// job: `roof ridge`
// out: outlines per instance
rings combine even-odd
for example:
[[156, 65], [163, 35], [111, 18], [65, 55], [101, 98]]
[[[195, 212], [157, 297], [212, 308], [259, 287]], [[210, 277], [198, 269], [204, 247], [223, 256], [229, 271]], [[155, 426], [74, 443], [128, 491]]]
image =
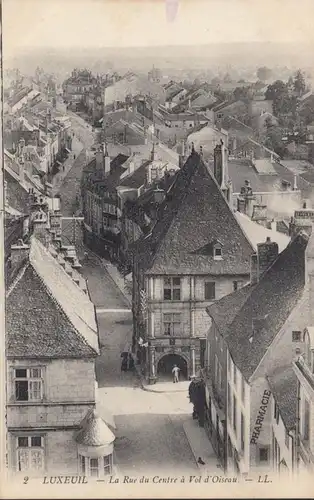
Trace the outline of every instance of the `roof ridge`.
[[[67, 314], [64, 310], [62, 306], [55, 297], [50, 289], [45, 282], [44, 278], [43, 278], [35, 268], [32, 263], [29, 263], [28, 266], [32, 267], [33, 270], [38, 278], [42, 283], [48, 295], [51, 299], [61, 314], [71, 323], [72, 327], [75, 331], [80, 340], [96, 354], [98, 354], [94, 349], [87, 341], [84, 336], [80, 333]], [[86, 324], [87, 324], [83, 319], [82, 321]], [[81, 316], [80, 319], [82, 319]]]
[[[151, 267], [153, 266], [155, 261], [157, 257], [158, 250], [159, 250], [162, 244], [164, 239], [172, 227], [175, 221], [178, 211], [181, 206], [187, 195], [187, 191], [185, 188], [183, 195], [179, 199], [175, 208], [173, 212], [173, 216], [170, 223], [168, 227], [163, 235], [163, 237], [159, 239], [155, 247], [154, 252], [154, 256], [151, 262]], [[188, 184], [190, 183], [193, 176], [200, 164], [200, 156], [195, 153], [194, 154], [198, 156], [198, 163], [194, 166], [193, 170], [190, 174]], [[176, 182], [178, 178], [177, 178], [166, 193], [170, 193], [172, 188], [175, 187]], [[167, 201], [166, 199], [163, 205], [165, 208]], [[188, 168], [186, 168], [186, 172], [190, 172]], [[152, 235], [154, 229], [156, 225], [154, 227], [151, 232]], [[184, 166], [181, 171], [183, 173]], [[185, 165], [187, 165], [187, 161]]]
[[6, 298], [8, 298], [11, 293], [19, 281], [20, 281], [24, 274], [27, 268], [30, 265], [29, 260], [19, 271], [17, 275], [9, 287], [6, 293]]

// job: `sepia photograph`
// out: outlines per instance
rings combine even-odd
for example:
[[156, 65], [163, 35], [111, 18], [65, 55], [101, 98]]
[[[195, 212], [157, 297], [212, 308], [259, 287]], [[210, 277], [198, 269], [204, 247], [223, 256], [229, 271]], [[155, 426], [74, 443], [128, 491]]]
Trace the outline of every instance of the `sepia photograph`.
[[310, 0], [19, 0], [1, 0], [1, 170], [0, 187], [1, 283], [0, 498], [311, 498], [314, 494], [314, 123], [314, 2]]

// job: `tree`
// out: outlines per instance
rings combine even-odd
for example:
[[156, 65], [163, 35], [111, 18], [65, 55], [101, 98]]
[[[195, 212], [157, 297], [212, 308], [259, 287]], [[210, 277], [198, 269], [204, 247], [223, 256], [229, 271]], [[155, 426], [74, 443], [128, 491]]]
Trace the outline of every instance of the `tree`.
[[250, 89], [246, 87], [236, 87], [234, 91], [233, 92], [234, 97], [236, 100], [241, 99], [249, 99], [251, 95], [251, 89]]
[[265, 143], [266, 147], [267, 147], [275, 152], [280, 156], [283, 157], [286, 151], [286, 147], [282, 139], [284, 135], [284, 131], [279, 127], [274, 125], [269, 125], [271, 126], [267, 126]]
[[269, 85], [266, 91], [265, 95], [265, 99], [273, 101], [273, 111], [274, 115], [278, 117], [281, 115], [291, 114], [295, 115], [296, 111], [296, 100], [294, 96], [290, 96], [289, 90], [287, 84], [280, 80], [276, 80], [273, 84]]
[[303, 74], [301, 70], [298, 70], [295, 75], [294, 80], [294, 90], [300, 95], [301, 95], [305, 92], [306, 86], [305, 79]]
[[265, 66], [264, 66], [257, 69], [257, 78], [263, 82], [267, 81], [271, 77], [272, 73], [271, 69], [270, 69]]

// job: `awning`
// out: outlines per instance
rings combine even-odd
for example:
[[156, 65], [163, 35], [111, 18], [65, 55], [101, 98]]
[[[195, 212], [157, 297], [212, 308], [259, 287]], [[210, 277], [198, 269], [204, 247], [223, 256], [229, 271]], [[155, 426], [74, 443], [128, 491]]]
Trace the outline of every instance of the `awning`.
[[66, 150], [68, 153], [72, 153], [70, 152], [72, 151], [67, 148], [65, 148], [65, 152]]
[[56, 160], [56, 163], [61, 166], [62, 166], [62, 163], [60, 161]]

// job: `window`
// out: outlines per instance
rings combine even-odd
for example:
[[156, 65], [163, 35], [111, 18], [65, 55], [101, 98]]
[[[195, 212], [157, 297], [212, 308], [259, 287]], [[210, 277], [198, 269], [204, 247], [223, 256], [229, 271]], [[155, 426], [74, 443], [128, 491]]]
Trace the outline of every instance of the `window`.
[[242, 412], [241, 413], [241, 450], [244, 451], [245, 445], [245, 439], [244, 434], [245, 436], [244, 420], [244, 416]]
[[236, 432], [237, 418], [237, 403], [236, 398], [237, 397], [233, 396], [233, 427]]
[[15, 396], [16, 401], [41, 401], [43, 397], [43, 391], [42, 368], [34, 368], [24, 369], [18, 368], [20, 369], [14, 369], [14, 374]]
[[279, 409], [277, 404], [275, 402], [274, 411], [274, 419], [276, 420], [277, 426], [279, 422]]
[[163, 315], [164, 329], [164, 335], [169, 335], [175, 336], [180, 335], [181, 331], [181, 314], [179, 313], [166, 313]]
[[258, 455], [259, 461], [260, 462], [264, 463], [269, 461], [269, 447], [263, 446], [265, 447], [260, 447], [258, 451]]
[[243, 281], [239, 280], [241, 281], [233, 281], [233, 291], [236, 291], [242, 287], [243, 283]]
[[222, 258], [222, 249], [220, 245], [215, 245], [214, 248], [214, 260], [221, 260]]
[[205, 296], [205, 300], [214, 300], [215, 298], [215, 282], [205, 282], [205, 290], [204, 288]]
[[215, 353], [214, 360], [214, 370], [215, 382], [217, 381], [218, 377], [218, 359], [216, 354]]
[[309, 440], [309, 436], [310, 418], [310, 407], [309, 403], [305, 398], [304, 403], [303, 423], [303, 429], [302, 436], [304, 441], [308, 441]]
[[177, 300], [177, 301], [181, 300], [181, 279], [177, 277], [172, 277], [170, 278], [165, 278], [164, 281], [164, 300], [173, 300], [173, 301]]
[[99, 470], [98, 467], [98, 458], [90, 458], [90, 476], [94, 477], [98, 477]]
[[231, 374], [231, 359], [229, 354], [228, 352], [227, 359], [227, 365], [228, 373]]
[[231, 423], [232, 412], [232, 410], [231, 391], [230, 384], [228, 382], [227, 391], [227, 396], [228, 412], [228, 416]]
[[108, 455], [108, 456], [103, 457], [104, 465], [104, 475], [110, 475], [112, 472], [112, 455]]
[[242, 402], [245, 402], [245, 381], [243, 375], [241, 378], [241, 396]]
[[205, 361], [206, 343], [206, 339], [201, 339], [200, 342], [200, 364], [201, 368], [204, 368], [205, 366]]
[[157, 179], [158, 175], [158, 173], [157, 168], [151, 168], [151, 181], [153, 181]]
[[288, 450], [289, 448], [290, 441], [289, 437], [289, 434], [287, 430], [285, 430], [285, 444], [287, 448]]
[[236, 387], [237, 383], [237, 369], [235, 364], [233, 365], [234, 371], [233, 369], [234, 380], [234, 384]]
[[92, 458], [79, 455], [79, 468], [81, 474], [90, 477], [98, 477], [106, 475], [110, 475], [112, 472], [112, 455], [105, 456], [97, 458]]
[[292, 334], [292, 341], [295, 342], [300, 342], [301, 340], [301, 331], [293, 331]]
[[30, 436], [21, 436], [17, 437], [17, 470], [22, 472], [27, 471], [27, 472], [36, 471], [43, 471], [44, 467], [44, 440], [43, 436], [34, 435]]

